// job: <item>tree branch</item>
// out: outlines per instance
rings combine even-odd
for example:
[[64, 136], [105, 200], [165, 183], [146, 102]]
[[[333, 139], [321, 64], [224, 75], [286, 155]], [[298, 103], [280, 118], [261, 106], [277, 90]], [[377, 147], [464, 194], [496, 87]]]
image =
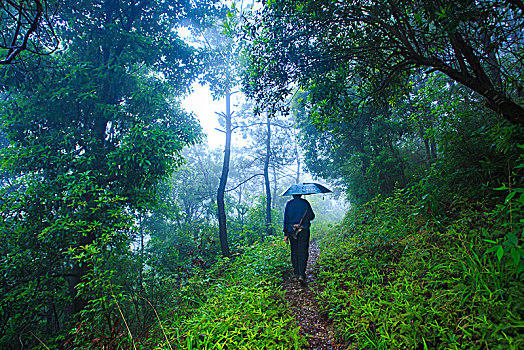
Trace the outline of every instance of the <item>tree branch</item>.
[[35, 32], [38, 27], [43, 12], [43, 8], [41, 0], [35, 0], [36, 6], [36, 13], [27, 32], [25, 33], [22, 44], [17, 47], [16, 44], [17, 39], [23, 24], [22, 25], [22, 20], [23, 10], [22, 6], [18, 6], [10, 1], [9, 2], [13, 6], [19, 11], [19, 16], [17, 20], [16, 29], [12, 41], [11, 46], [5, 59], [0, 60], [0, 65], [10, 64], [16, 57], [18, 55], [27, 48], [27, 46], [30, 36]]
[[264, 174], [256, 174], [243, 181], [236, 186], [232, 188], [225, 190], [225, 192], [229, 192], [234, 190], [236, 189], [245, 183], [249, 181], [255, 177], [260, 176], [264, 176]]

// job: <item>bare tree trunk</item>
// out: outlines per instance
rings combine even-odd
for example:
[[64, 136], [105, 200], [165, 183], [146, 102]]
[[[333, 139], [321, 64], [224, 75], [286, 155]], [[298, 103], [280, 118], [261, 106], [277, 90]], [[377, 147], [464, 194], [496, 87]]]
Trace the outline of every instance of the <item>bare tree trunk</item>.
[[267, 127], [266, 150], [266, 154], [264, 164], [264, 176], [266, 195], [266, 224], [267, 232], [270, 236], [272, 233], [272, 226], [271, 228], [272, 223], [271, 214], [271, 203], [272, 199], [271, 192], [269, 177], [269, 164], [271, 152], [271, 128], [270, 119], [268, 115], [267, 120]]
[[273, 174], [273, 193], [272, 208], [275, 209], [276, 209], [276, 204], [277, 190], [278, 185], [277, 178], [277, 171], [275, 163], [274, 162], [272, 166]]
[[227, 227], [226, 220], [225, 203], [224, 199], [228, 176], [230, 159], [232, 130], [230, 101], [231, 95], [229, 88], [226, 88], [225, 99], [226, 97], [226, 110], [225, 117], [226, 125], [225, 129], [226, 137], [225, 147], [223, 163], [222, 172], [217, 193], [217, 204], [219, 227], [219, 236], [222, 254], [224, 256], [229, 258], [230, 254], [227, 237]]
[[298, 143], [296, 131], [295, 130], [293, 131], [295, 146], [295, 152], [297, 164], [296, 176], [295, 181], [297, 185], [298, 183], [299, 185], [300, 181], [301, 163], [299, 151], [298, 147]]
[[[300, 181], [301, 165], [300, 156], [297, 156], [297, 166], [296, 177], [295, 181], [297, 185], [298, 183], [299, 185]], [[297, 153], [298, 155], [298, 152]]]
[[241, 232], [243, 235], [244, 231], [243, 214], [243, 210], [241, 205], [242, 203], [243, 186], [241, 185], [238, 190], [238, 195], [237, 210], [238, 220], [240, 224]]

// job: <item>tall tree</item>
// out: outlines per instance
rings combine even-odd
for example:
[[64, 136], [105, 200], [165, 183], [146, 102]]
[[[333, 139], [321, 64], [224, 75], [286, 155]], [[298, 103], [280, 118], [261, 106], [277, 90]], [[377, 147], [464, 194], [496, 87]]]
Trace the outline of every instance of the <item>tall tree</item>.
[[265, 146], [264, 169], [264, 181], [266, 192], [266, 222], [267, 232], [270, 236], [272, 233], [272, 205], [271, 207], [272, 199], [271, 201], [272, 196], [270, 184], [269, 171], [270, 162], [271, 156], [271, 120], [268, 114], [266, 117], [266, 139]]
[[[224, 155], [222, 169], [220, 180], [217, 192], [217, 204], [219, 227], [219, 237], [223, 256], [230, 256], [229, 247], [227, 237], [227, 221], [225, 203], [225, 199], [224, 199], [229, 172], [231, 153], [232, 125], [231, 98], [231, 91], [229, 85], [225, 90], [226, 111], [223, 115], [225, 122], [225, 134], [226, 138], [225, 142]], [[229, 83], [230, 78], [229, 73], [226, 79]]]
[[[156, 187], [182, 160], [180, 153], [183, 147], [199, 140], [200, 130], [197, 121], [178, 107], [177, 96], [187, 91], [191, 80], [196, 78], [198, 66], [194, 49], [185, 44], [174, 30], [184, 18], [196, 10], [192, 4], [173, 1], [135, 1], [109, 0], [96, 2], [79, 0], [66, 2], [61, 6], [59, 35], [65, 50], [41, 62], [40, 69], [29, 72], [22, 81], [10, 80], [9, 96], [2, 105], [1, 113], [4, 130], [12, 144], [2, 154], [3, 165], [16, 175], [16, 182], [2, 190], [2, 256], [7, 257], [1, 268], [5, 281], [2, 287], [2, 304], [11, 305], [2, 316], [3, 332], [18, 334], [24, 328], [41, 324], [41, 310], [58, 310], [56, 314], [78, 313], [86, 307], [89, 298], [102, 298], [110, 284], [100, 282], [96, 273], [106, 278], [104, 262], [111, 256], [127, 252], [133, 221], [129, 216], [154, 204]], [[73, 302], [72, 309], [64, 302], [69, 297], [62, 293], [68, 288]], [[64, 319], [57, 316], [48, 320], [60, 324]], [[12, 298], [17, 295], [32, 295], [32, 298]]]
[[228, 12], [224, 19], [217, 19], [217, 24], [212, 28], [208, 29], [203, 33], [203, 37], [205, 48], [203, 52], [206, 62], [207, 70], [203, 76], [202, 81], [209, 84], [215, 98], [225, 97], [225, 112], [219, 114], [223, 120], [223, 124], [225, 136], [225, 142], [223, 164], [219, 186], [217, 192], [217, 206], [219, 226], [219, 235], [222, 253], [225, 257], [230, 255], [227, 233], [227, 220], [225, 204], [225, 195], [229, 172], [231, 155], [231, 140], [233, 131], [232, 126], [231, 96], [235, 93], [234, 89], [237, 87], [239, 80], [239, 64], [240, 44], [236, 36], [238, 30], [239, 12], [234, 5]]
[[[254, 113], [253, 108], [253, 103], [249, 101], [243, 105], [238, 117], [239, 121], [235, 128], [239, 128], [243, 134], [244, 138], [249, 140], [249, 145], [246, 150], [254, 159], [254, 166], [259, 168], [258, 173], [264, 177], [264, 189], [266, 202], [265, 209], [266, 226], [268, 235], [273, 233], [273, 216], [272, 211], [275, 207], [276, 194], [279, 182], [284, 177], [290, 176], [287, 171], [283, 170], [286, 166], [297, 161], [298, 155], [296, 145], [295, 130], [292, 123], [286, 118], [271, 116], [267, 113]], [[271, 180], [270, 170], [273, 170], [273, 180]]]
[[247, 32], [253, 42], [251, 53], [251, 70], [244, 85], [249, 95], [254, 96], [260, 105], [276, 107], [293, 88], [295, 82], [310, 92], [314, 103], [326, 107], [336, 107], [349, 97], [346, 87], [350, 81], [362, 80], [372, 86], [374, 91], [381, 91], [392, 81], [418, 68], [440, 72], [482, 96], [488, 107], [514, 124], [524, 125], [524, 110], [520, 101], [523, 82], [522, 43], [524, 39], [524, 8], [520, 1], [419, 1], [380, 0], [368, 1], [327, 1], [315, 0], [304, 1], [286, 0], [267, 2], [255, 21], [250, 22]]

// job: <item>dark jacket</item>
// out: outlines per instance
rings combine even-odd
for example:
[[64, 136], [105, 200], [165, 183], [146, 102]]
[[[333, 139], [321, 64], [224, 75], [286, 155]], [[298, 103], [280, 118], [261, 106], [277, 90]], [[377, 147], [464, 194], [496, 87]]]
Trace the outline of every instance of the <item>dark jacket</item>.
[[306, 214], [302, 222], [302, 226], [307, 230], [310, 226], [310, 221], [314, 219], [315, 215], [312, 209], [310, 204], [307, 200], [300, 198], [293, 198], [292, 200], [288, 201], [285, 208], [283, 230], [286, 235], [289, 232], [293, 231], [292, 224], [299, 224], [305, 212]]

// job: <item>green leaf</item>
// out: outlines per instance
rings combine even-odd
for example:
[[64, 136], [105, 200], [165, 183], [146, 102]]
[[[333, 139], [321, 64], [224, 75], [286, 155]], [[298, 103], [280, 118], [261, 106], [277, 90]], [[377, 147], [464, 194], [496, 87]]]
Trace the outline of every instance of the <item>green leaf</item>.
[[512, 245], [516, 247], [518, 244], [518, 238], [515, 234], [515, 233], [512, 232], [507, 235], [507, 239]]
[[509, 204], [507, 203], [514, 197], [517, 192], [515, 191], [513, 191], [509, 193], [505, 200], [505, 204]]
[[485, 252], [490, 253], [497, 251], [501, 246], [498, 245], [490, 248]]
[[524, 260], [521, 260], [518, 265], [517, 270], [517, 275], [521, 275], [520, 274], [524, 269]]
[[519, 262], [521, 257], [519, 252], [516, 248], [512, 248], [510, 252], [514, 263], [516, 266]]
[[442, 6], [440, 9], [440, 12], [437, 12], [436, 15], [442, 19], [447, 17], [446, 11]]
[[500, 262], [502, 258], [504, 251], [502, 246], [498, 246], [498, 248], [496, 252], [496, 255], [499, 261]]

